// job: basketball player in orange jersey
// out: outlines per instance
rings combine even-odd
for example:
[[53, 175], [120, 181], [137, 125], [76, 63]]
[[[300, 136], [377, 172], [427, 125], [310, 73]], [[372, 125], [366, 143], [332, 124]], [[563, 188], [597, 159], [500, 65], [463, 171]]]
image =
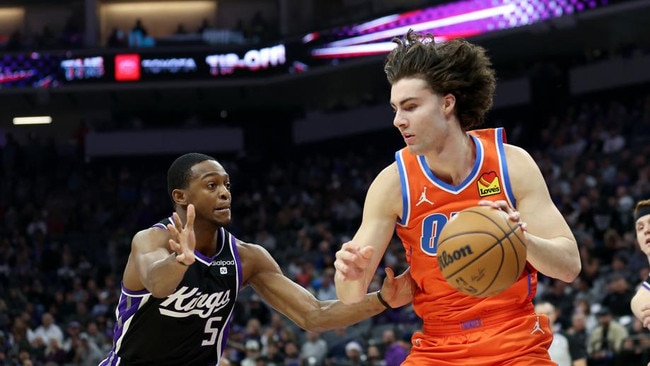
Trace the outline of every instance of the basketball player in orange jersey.
[[[639, 201], [637, 204], [634, 211], [635, 227], [637, 242], [642, 252], [647, 256], [650, 262], [650, 199]], [[631, 302], [631, 309], [636, 317], [643, 322], [644, 327], [650, 329], [650, 275], [642, 284], [637, 291]]]
[[[536, 290], [538, 272], [571, 283], [582, 269], [575, 237], [550, 197], [543, 176], [531, 156], [521, 148], [506, 143], [503, 129], [472, 130], [481, 124], [492, 103], [495, 86], [495, 75], [484, 49], [461, 39], [436, 44], [431, 34], [421, 35], [409, 30], [404, 39], [395, 39], [397, 46], [388, 55], [384, 69], [391, 87], [390, 104], [394, 111], [393, 124], [403, 136], [406, 147], [396, 152], [396, 160], [377, 175], [367, 192], [361, 225], [351, 241], [344, 243], [335, 257], [337, 295], [345, 304], [361, 301], [395, 230], [402, 241], [415, 283], [414, 310], [423, 320], [423, 330], [413, 335], [411, 352], [403, 365], [413, 366], [430, 365], [554, 365], [547, 352], [552, 339], [552, 332], [544, 315], [536, 315], [532, 303]], [[503, 210], [524, 229], [527, 248], [527, 265], [518, 281], [499, 295], [481, 298], [464, 295], [447, 284], [440, 271], [436, 255], [438, 234], [454, 213], [479, 203]]]
[[230, 177], [222, 165], [210, 156], [197, 153], [187, 153], [177, 158], [168, 169], [168, 191], [175, 210], [172, 215], [135, 234], [122, 280], [121, 296], [116, 311], [113, 346], [100, 366], [154, 365], [161, 366], [211, 366], [228, 364], [221, 357], [227, 342], [235, 304], [240, 290], [249, 286], [269, 305], [306, 330], [324, 331], [353, 324], [384, 311], [387, 303], [399, 306], [412, 302], [411, 279], [408, 275], [394, 276], [390, 271], [380, 291], [367, 295], [365, 300], [348, 307], [339, 301], [320, 301], [311, 293], [284, 275], [280, 267], [267, 250], [256, 244], [242, 242], [226, 230], [231, 221], [231, 206]]

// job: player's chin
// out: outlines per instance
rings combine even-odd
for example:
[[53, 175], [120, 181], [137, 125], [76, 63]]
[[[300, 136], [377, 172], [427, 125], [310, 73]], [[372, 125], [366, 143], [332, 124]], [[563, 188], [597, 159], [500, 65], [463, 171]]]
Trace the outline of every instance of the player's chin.
[[215, 219], [217, 223], [221, 226], [229, 226], [232, 220], [231, 215], [229, 210], [226, 212], [216, 212], [215, 215]]

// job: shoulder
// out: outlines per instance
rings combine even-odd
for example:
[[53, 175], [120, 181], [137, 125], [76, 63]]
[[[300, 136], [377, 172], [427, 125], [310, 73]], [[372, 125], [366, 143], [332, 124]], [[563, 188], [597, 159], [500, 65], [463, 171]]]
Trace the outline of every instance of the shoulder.
[[504, 151], [510, 173], [516, 175], [527, 176], [528, 174], [540, 170], [534, 159], [528, 151], [518, 146], [510, 144], [504, 144]]
[[167, 247], [167, 244], [170, 237], [170, 234], [168, 230], [157, 226], [154, 226], [149, 228], [138, 231], [133, 237], [132, 242], [132, 248], [136, 249], [145, 247], [150, 248], [150, 246], [162, 246]]
[[366, 204], [379, 205], [376, 207], [381, 207], [389, 212], [394, 213], [400, 212], [402, 199], [402, 189], [401, 178], [398, 170], [397, 163], [393, 162], [393, 163], [384, 168], [375, 178], [369, 187], [366, 199]]
[[380, 171], [372, 182], [371, 187], [386, 188], [393, 188], [395, 183], [399, 183], [400, 179], [397, 162], [394, 162], [384, 168]]
[[279, 265], [267, 250], [263, 247], [257, 244], [244, 242], [238, 239], [236, 241], [237, 248], [244, 274], [244, 284], [254, 275], [258, 273], [270, 271], [275, 272], [280, 272], [281, 270]]
[[507, 143], [503, 143], [504, 151], [508, 159], [521, 159], [526, 160], [534, 162], [534, 161], [530, 153], [521, 147]]

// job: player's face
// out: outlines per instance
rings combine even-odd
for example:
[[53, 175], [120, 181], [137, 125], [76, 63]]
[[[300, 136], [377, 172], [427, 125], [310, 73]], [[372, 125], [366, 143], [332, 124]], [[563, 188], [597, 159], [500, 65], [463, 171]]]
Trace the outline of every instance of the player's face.
[[229, 224], [231, 220], [231, 202], [230, 181], [229, 176], [222, 165], [215, 161], [211, 160], [207, 160], [197, 164], [192, 167], [192, 177], [188, 193], [188, 203], [194, 203], [197, 217], [213, 221], [222, 226]]
[[428, 86], [425, 80], [418, 78], [406, 78], [398, 81], [392, 85], [390, 104], [395, 114], [393, 124], [397, 127], [410, 151], [415, 154], [423, 154], [440, 146], [449, 132], [448, 121], [443, 112], [445, 102], [443, 97], [434, 93]]
[[637, 241], [641, 249], [646, 255], [650, 257], [650, 215], [646, 215], [639, 218], [636, 222], [636, 233]]

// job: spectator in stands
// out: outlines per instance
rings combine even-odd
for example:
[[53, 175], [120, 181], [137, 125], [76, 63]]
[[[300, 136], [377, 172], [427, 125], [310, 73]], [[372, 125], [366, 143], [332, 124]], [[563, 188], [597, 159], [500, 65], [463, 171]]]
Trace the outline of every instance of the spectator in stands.
[[128, 44], [128, 40], [124, 32], [118, 28], [114, 27], [109, 36], [107, 40], [107, 47], [114, 48], [119, 48], [126, 47]]
[[367, 360], [369, 366], [386, 366], [386, 362], [383, 358], [381, 352], [377, 346], [378, 345], [369, 345], [367, 348], [366, 352]]
[[575, 312], [572, 317], [572, 321], [571, 326], [567, 329], [565, 333], [569, 341], [570, 353], [574, 359], [584, 359], [585, 363], [588, 357], [587, 348], [588, 333], [587, 333], [585, 313]]
[[255, 366], [257, 358], [260, 356], [261, 348], [259, 341], [255, 339], [248, 339], [245, 344], [245, 358], [240, 362], [241, 366]]
[[556, 362], [560, 366], [586, 366], [587, 357], [586, 352], [579, 354], [575, 354], [571, 351], [576, 351], [576, 347], [571, 344], [572, 340], [560, 329], [560, 324], [556, 323], [558, 311], [552, 303], [545, 301], [535, 304], [535, 312], [538, 314], [547, 316], [551, 328], [553, 332], [553, 339], [549, 349], [549, 353], [552, 360]]
[[398, 366], [402, 364], [405, 360], [410, 351], [411, 347], [411, 340], [410, 338], [411, 334], [407, 333], [402, 336], [389, 344], [385, 351], [384, 355], [384, 359], [386, 366]]
[[[650, 263], [650, 199], [646, 199], [638, 202], [635, 208], [634, 212], [636, 236], [637, 242], [641, 250], [646, 256]], [[631, 301], [631, 308], [635, 316], [642, 321], [644, 327], [650, 329], [650, 276], [639, 288]]]
[[131, 47], [153, 47], [155, 44], [153, 37], [149, 36], [149, 33], [146, 28], [145, 28], [141, 19], [137, 19], [135, 25], [131, 30], [128, 35], [128, 45]]
[[[582, 314], [583, 316], [584, 326], [578, 327], [580, 329], [584, 328], [587, 333], [591, 333], [596, 326], [598, 326], [598, 322], [596, 316], [592, 312], [592, 303], [585, 297], [579, 297], [574, 301], [573, 314]], [[572, 325], [574, 325], [573, 315], [572, 317]]]
[[365, 356], [362, 345], [356, 341], [351, 341], [346, 344], [345, 349], [346, 357], [338, 363], [342, 366], [366, 366], [368, 365], [365, 360]]
[[346, 327], [342, 327], [334, 330], [334, 336], [328, 343], [327, 364], [336, 364], [340, 362], [346, 358], [346, 345], [351, 341], [358, 341], [354, 335], [348, 333]]
[[35, 347], [44, 347], [48, 345], [50, 341], [50, 339], [54, 338], [58, 340], [59, 344], [63, 343], [64, 334], [60, 327], [56, 323], [54, 317], [49, 313], [44, 313], [41, 318], [42, 320], [40, 325], [32, 332], [28, 332], [28, 337], [31, 344]]
[[629, 316], [633, 315], [630, 306], [631, 301], [635, 293], [630, 287], [627, 279], [622, 275], [618, 273], [610, 275], [606, 290], [607, 291], [605, 297], [601, 300], [601, 305], [608, 307], [612, 313], [614, 317], [619, 318], [625, 316]]
[[81, 324], [77, 321], [71, 321], [68, 325], [66, 330], [67, 334], [61, 347], [66, 351], [68, 360], [73, 360], [79, 343], [80, 343], [79, 337], [82, 331]]
[[308, 361], [308, 365], [323, 366], [325, 359], [327, 355], [328, 346], [326, 341], [320, 337], [320, 332], [310, 331], [306, 331], [306, 338], [305, 342], [301, 345], [300, 355], [301, 359]]
[[57, 338], [51, 338], [45, 350], [43, 361], [46, 363], [48, 362], [60, 365], [64, 364], [67, 360], [67, 354], [65, 350], [61, 346], [61, 344]]
[[608, 366], [613, 365], [616, 361], [624, 340], [628, 337], [628, 330], [613, 318], [611, 311], [606, 307], [602, 307], [596, 314], [599, 324], [589, 336], [587, 348], [588, 352], [588, 364], [591, 366]]
[[323, 272], [320, 277], [320, 282], [318, 287], [316, 291], [316, 297], [320, 300], [333, 300], [337, 299], [336, 290], [334, 286], [334, 272], [333, 268], [329, 268]]
[[298, 345], [296, 341], [292, 340], [284, 343], [284, 355], [283, 366], [302, 366], [302, 360], [300, 354], [300, 350]]
[[548, 302], [552, 304], [557, 312], [555, 320], [559, 323], [561, 328], [565, 329], [569, 326], [575, 295], [570, 286], [566, 282], [551, 278], [550, 285], [540, 296], [540, 300]]
[[79, 337], [79, 342], [76, 349], [75, 353], [74, 364], [81, 366], [95, 366], [101, 363], [104, 355], [99, 348], [89, 336], [84, 332], [82, 332]]
[[632, 366], [646, 366], [650, 360], [650, 330], [644, 327], [642, 323], [639, 319], [635, 318], [630, 327], [629, 336], [623, 342], [620, 354], [619, 365]]
[[143, 19], [137, 18], [135, 24], [131, 30], [132, 33], [137, 33], [144, 37], [148, 36], [149, 34], [147, 30], [144, 26], [142, 20]]
[[244, 329], [244, 338], [246, 341], [250, 340], [254, 340], [261, 343], [262, 333], [262, 326], [260, 320], [256, 318], [250, 318], [247, 323]]

